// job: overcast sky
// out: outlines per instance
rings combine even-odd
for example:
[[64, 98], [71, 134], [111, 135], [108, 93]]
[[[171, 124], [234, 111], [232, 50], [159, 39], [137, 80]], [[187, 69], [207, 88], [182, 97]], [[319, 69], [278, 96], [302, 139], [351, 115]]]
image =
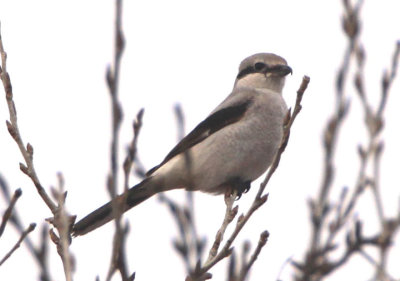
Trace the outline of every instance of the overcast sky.
[[[252, 280], [275, 280], [282, 265], [287, 258], [301, 259], [309, 239], [309, 219], [306, 199], [315, 195], [320, 183], [322, 170], [321, 136], [324, 124], [333, 109], [335, 74], [342, 61], [342, 55], [347, 43], [341, 29], [342, 1], [296, 0], [270, 1], [177, 1], [124, 1], [123, 26], [126, 42], [121, 72], [120, 96], [124, 112], [124, 122], [121, 134], [121, 156], [131, 137], [131, 122], [140, 108], [145, 107], [144, 123], [139, 140], [139, 155], [147, 169], [159, 163], [177, 141], [176, 123], [172, 108], [177, 102], [182, 105], [186, 119], [186, 129], [190, 130], [230, 93], [240, 60], [256, 52], [271, 52], [284, 56], [294, 71], [289, 77], [283, 94], [289, 106], [293, 106], [297, 89], [304, 74], [312, 78], [303, 102], [303, 110], [294, 125], [289, 144], [278, 170], [268, 186], [269, 201], [251, 220], [234, 245], [239, 249], [243, 239], [250, 239], [254, 246], [261, 232], [267, 229], [271, 235], [252, 272]], [[109, 169], [110, 105], [105, 79], [105, 68], [112, 59], [113, 43], [114, 1], [60, 1], [0, 0], [0, 19], [4, 46], [8, 54], [8, 71], [11, 76], [22, 137], [33, 145], [35, 165], [43, 185], [48, 188], [57, 184], [56, 172], [62, 171], [68, 192], [67, 209], [80, 218], [108, 200], [105, 190], [106, 174]], [[129, 242], [129, 270], [137, 272], [137, 280], [184, 280], [184, 266], [170, 244], [177, 230], [166, 208], [153, 198], [126, 214], [131, 230]], [[390, 63], [396, 40], [400, 38], [399, 2], [395, 0], [365, 1], [362, 10], [362, 41], [367, 52], [366, 81], [372, 101], [379, 99], [381, 73]], [[13, 190], [21, 186], [23, 194], [17, 205], [26, 225], [33, 221], [40, 224], [51, 215], [37, 194], [31, 182], [19, 171], [18, 164], [22, 159], [5, 126], [0, 126], [0, 171]], [[351, 102], [351, 113], [343, 128], [343, 139], [339, 142], [334, 195], [338, 194], [343, 186], [353, 187], [358, 166], [356, 146], [366, 141], [359, 101], [350, 84], [345, 94]], [[386, 139], [382, 178], [383, 195], [388, 214], [394, 214], [398, 207], [399, 179], [396, 175], [400, 138], [398, 134], [398, 112], [400, 84], [397, 80], [392, 89], [386, 113], [387, 119], [384, 135]], [[98, 273], [103, 281], [108, 269], [113, 228], [110, 224], [86, 236], [74, 239], [71, 249], [77, 259], [76, 280], [93, 280]], [[196, 193], [195, 197], [199, 234], [212, 239], [223, 218], [224, 210], [223, 198]], [[0, 269], [0, 275], [6, 280], [33, 280], [37, 275], [36, 266], [23, 246]], [[0, 257], [17, 239], [16, 232], [9, 226], [0, 242]], [[260, 181], [255, 181], [252, 190], [239, 201], [241, 213], [246, 211], [255, 194]], [[357, 258], [351, 262], [369, 269], [356, 274], [354, 280], [364, 280], [371, 276], [371, 268], [363, 258]], [[62, 281], [62, 266], [52, 244], [52, 274]], [[224, 280], [226, 265], [221, 263], [211, 270], [215, 280]], [[9, 118], [4, 98], [0, 103], [0, 125]], [[377, 226], [375, 218], [371, 217], [365, 231], [373, 233]], [[331, 280], [349, 280], [349, 271], [344, 270]], [[293, 273], [293, 268], [286, 266], [280, 278], [287, 280]], [[183, 192], [175, 191], [168, 194], [180, 202]], [[360, 208], [371, 208], [372, 200], [360, 202]], [[400, 268], [391, 266], [393, 276], [400, 276]], [[0, 210], [4, 210], [4, 201], [0, 198]], [[39, 230], [30, 235], [38, 238]], [[132, 185], [140, 180], [132, 177]]]

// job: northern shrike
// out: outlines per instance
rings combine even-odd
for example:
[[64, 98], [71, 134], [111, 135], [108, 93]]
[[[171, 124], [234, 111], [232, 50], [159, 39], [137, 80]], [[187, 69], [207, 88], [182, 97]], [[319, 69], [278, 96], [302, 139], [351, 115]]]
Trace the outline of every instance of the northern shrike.
[[[262, 175], [270, 165], [282, 139], [284, 118], [287, 113], [287, 106], [281, 95], [286, 75], [293, 71], [282, 57], [269, 53], [259, 53], [246, 58], [241, 62], [232, 92], [209, 116], [196, 127], [175, 146], [160, 164], [148, 171], [144, 180], [127, 191], [124, 212], [144, 201], [157, 193], [169, 190], [181, 188], [191, 191], [199, 190], [205, 192], [215, 194], [222, 194], [231, 190], [237, 190], [239, 195], [250, 188], [250, 183]], [[73, 234], [76, 236], [85, 234], [99, 227], [113, 219], [112, 203], [109, 202], [88, 215], [73, 226]]]

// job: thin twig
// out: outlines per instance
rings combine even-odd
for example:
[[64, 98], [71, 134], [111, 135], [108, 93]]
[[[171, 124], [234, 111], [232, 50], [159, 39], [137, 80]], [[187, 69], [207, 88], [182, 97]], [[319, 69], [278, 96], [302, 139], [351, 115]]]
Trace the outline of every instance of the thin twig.
[[[372, 179], [366, 180], [364, 179], [367, 178], [364, 171], [363, 177], [363, 181], [368, 182], [371, 187], [377, 213], [381, 226], [381, 236], [385, 237], [384, 241], [390, 241], [392, 238], [392, 231], [387, 232], [387, 228], [391, 220], [384, 215], [384, 206], [381, 195], [380, 178], [380, 168], [381, 156], [383, 149], [383, 140], [380, 139], [380, 133], [384, 127], [384, 111], [388, 98], [390, 88], [396, 76], [396, 68], [398, 64], [400, 49], [400, 45], [397, 41], [391, 64], [392, 68], [388, 71], [385, 71], [382, 78], [382, 84], [381, 99], [375, 112], [368, 101], [368, 97], [364, 89], [363, 80], [363, 63], [360, 63], [356, 74], [355, 85], [364, 108], [365, 118], [365, 125], [369, 133], [368, 143], [365, 148], [359, 148], [362, 153], [365, 161], [372, 159], [373, 172]], [[386, 268], [388, 253], [387, 242], [379, 244], [380, 259], [380, 263], [376, 270], [375, 278], [380, 279], [386, 275]]]
[[[119, 80], [120, 64], [124, 48], [124, 42], [122, 28], [122, 0], [116, 0], [115, 5], [115, 24], [114, 57], [113, 66], [109, 65], [106, 70], [106, 79], [111, 99], [112, 111], [112, 134], [110, 155], [111, 169], [110, 173], [108, 177], [107, 186], [109, 192], [112, 199], [116, 198], [118, 192], [117, 188], [118, 184], [118, 158], [119, 136], [120, 128], [122, 121], [122, 109], [118, 99]], [[113, 200], [113, 215], [115, 218], [116, 229], [119, 234], [122, 233], [120, 225], [120, 218], [123, 212], [123, 205], [122, 200]]]
[[[194, 203], [193, 192], [186, 192], [186, 204], [182, 205], [176, 202], [164, 193], [160, 193], [158, 196], [161, 202], [165, 203], [177, 225], [179, 232], [179, 237], [173, 240], [173, 245], [175, 249], [182, 258], [184, 262], [187, 274], [191, 275], [191, 273], [195, 271], [196, 263], [201, 259], [205, 244], [205, 239], [198, 236], [196, 226], [195, 220]], [[177, 125], [177, 140], [179, 141], [185, 136], [185, 121], [183, 111], [180, 105], [177, 103], [174, 107], [174, 111]]]
[[140, 130], [142, 126], [142, 120], [144, 112], [144, 111], [143, 107], [137, 114], [135, 119], [133, 123], [133, 137], [131, 142], [128, 148], [126, 157], [123, 164], [124, 174], [124, 192], [126, 192], [129, 188], [129, 179], [134, 161], [136, 157], [137, 147], [137, 143], [139, 135]]
[[175, 249], [182, 258], [184, 262], [187, 274], [191, 274], [195, 269], [196, 263], [200, 258], [202, 254], [204, 247], [205, 243], [205, 239], [202, 239], [197, 236], [196, 228], [194, 220], [194, 214], [189, 206], [182, 206], [177, 203], [166, 195], [162, 193], [158, 195], [160, 201], [167, 205], [169, 210], [177, 225], [179, 232], [179, 238], [173, 240], [173, 245]]
[[[365, 251], [364, 250], [360, 250], [359, 254], [365, 258], [365, 260], [366, 260], [377, 269], [377, 271], [381, 270], [380, 265], [376, 262], [374, 258]], [[383, 279], [378, 279], [381, 281], [398, 281], [398, 279], [396, 279], [388, 274], [387, 272], [384, 272], [385, 276]]]
[[[60, 211], [56, 203], [52, 200], [43, 187], [40, 182], [35, 170], [33, 160], [33, 155], [34, 151], [33, 146], [29, 143], [25, 146], [20, 133], [17, 120], [17, 116], [15, 104], [13, 100], [13, 94], [10, 77], [7, 71], [7, 64], [6, 60], [7, 56], [4, 50], [1, 34], [0, 32], [0, 49], [2, 64], [0, 71], [0, 75], [6, 95], [7, 104], [9, 109], [10, 121], [6, 121], [7, 128], [11, 136], [17, 144], [26, 164], [20, 163], [20, 170], [28, 176], [32, 181], [42, 199], [51, 211], [54, 217], [51, 221], [56, 222], [56, 227], [62, 225], [57, 222], [57, 217]], [[44, 278], [48, 278], [46, 266], [44, 261], [39, 260]], [[41, 255], [35, 252], [35, 256], [38, 260]], [[71, 224], [75, 218], [70, 216]], [[58, 229], [59, 233], [61, 233], [62, 229]], [[64, 268], [67, 265], [63, 261]], [[69, 236], [69, 232], [65, 235]]]
[[[328, 123], [325, 135], [325, 173], [319, 196], [316, 201], [311, 202], [313, 234], [310, 247], [306, 255], [304, 263], [291, 262], [301, 271], [295, 280], [321, 280], [330, 273], [344, 265], [353, 254], [362, 252], [365, 245], [371, 245], [377, 247], [380, 253], [380, 260], [377, 264], [374, 280], [386, 280], [387, 273], [385, 267], [387, 260], [388, 249], [399, 226], [400, 220], [386, 218], [384, 212], [384, 205], [380, 196], [379, 174], [381, 155], [383, 148], [383, 143], [379, 138], [379, 134], [382, 130], [384, 123], [383, 112], [387, 101], [388, 91], [395, 76], [395, 69], [385, 72], [382, 81], [382, 93], [378, 108], [375, 112], [369, 101], [364, 81], [365, 51], [357, 39], [359, 31], [360, 21], [358, 17], [362, 1], [358, 1], [354, 6], [348, 0], [344, 0], [345, 14], [343, 21], [343, 27], [349, 41], [342, 66], [338, 74], [336, 92], [337, 101], [336, 112]], [[334, 146], [339, 133], [338, 129], [346, 114], [348, 107], [345, 102], [344, 97], [345, 81], [348, 75], [348, 68], [353, 57], [357, 58], [357, 67], [354, 82], [364, 113], [364, 124], [368, 134], [367, 144], [358, 146], [358, 153], [360, 160], [360, 165], [354, 188], [349, 193], [347, 188], [343, 189], [336, 207], [335, 217], [330, 222], [328, 215], [331, 209], [328, 196], [332, 187], [333, 173]], [[344, 231], [344, 226], [348, 225], [357, 203], [362, 193], [368, 186], [372, 189], [379, 221], [382, 227], [378, 234], [369, 238], [364, 236], [362, 232], [362, 221], [355, 221], [353, 231], [347, 231], [344, 252], [335, 262], [328, 254], [337, 248], [338, 244], [333, 242], [338, 233]], [[392, 67], [397, 66], [400, 44], [397, 43], [392, 62]], [[328, 229], [328, 237], [323, 240], [320, 233]], [[367, 172], [369, 165], [373, 166], [373, 175], [369, 176]]]
[[245, 264], [240, 273], [240, 275], [238, 281], [244, 281], [248, 274], [251, 268], [261, 252], [262, 248], [266, 245], [269, 235], [269, 231], [265, 231], [261, 233], [260, 236], [257, 246], [254, 251], [248, 262], [246, 263]]
[[[327, 216], [331, 209], [328, 202], [329, 195], [332, 188], [332, 184], [334, 176], [334, 163], [335, 149], [338, 139], [341, 126], [348, 112], [349, 106], [348, 102], [346, 102], [344, 93], [345, 89], [346, 80], [348, 76], [350, 62], [354, 52], [359, 31], [359, 21], [358, 17], [360, 5], [356, 8], [351, 5], [349, 1], [344, 0], [345, 13], [342, 22], [343, 29], [348, 39], [348, 46], [344, 53], [343, 61], [336, 78], [336, 103], [334, 112], [327, 123], [324, 134], [324, 151], [325, 155], [322, 181], [317, 198], [310, 200], [312, 228], [312, 236], [310, 241], [310, 245], [305, 258], [304, 263], [292, 262], [300, 271], [300, 275], [296, 276], [295, 280], [320, 280], [322, 274], [326, 274], [326, 269], [324, 268], [326, 261], [324, 254], [332, 249], [331, 241], [344, 222], [339, 211], [337, 212], [338, 218], [331, 224], [327, 243], [323, 246], [321, 239], [321, 234], [326, 224]], [[342, 202], [338, 210], [345, 208]]]
[[6, 98], [9, 111], [10, 121], [5, 121], [9, 132], [12, 137], [17, 144], [22, 155], [25, 161], [25, 164], [20, 163], [20, 168], [23, 173], [30, 177], [36, 188], [39, 194], [43, 200], [49, 208], [53, 214], [56, 212], [57, 206], [51, 199], [41, 184], [35, 170], [33, 162], [33, 146], [29, 142], [25, 148], [18, 126], [16, 108], [13, 99], [13, 94], [11, 80], [9, 75], [7, 71], [7, 55], [4, 49], [2, 40], [1, 31], [0, 32], [0, 49], [1, 61], [0, 75], [6, 95]]
[[6, 254], [0, 262], [0, 266], [17, 250], [20, 246], [22, 242], [28, 234], [34, 230], [36, 226], [36, 224], [35, 223], [31, 223], [27, 229], [22, 233], [19, 239], [12, 249]]
[[[110, 265], [106, 280], [110, 280], [117, 269], [123, 280], [134, 280], [134, 274], [128, 275], [127, 265], [125, 259], [125, 239], [129, 229], [127, 225], [121, 226], [121, 218], [124, 211], [127, 191], [121, 196], [117, 197], [119, 159], [118, 158], [119, 136], [123, 113], [121, 105], [118, 99], [120, 65], [125, 45], [125, 41], [122, 29], [122, 0], [116, 0], [115, 5], [115, 23], [114, 30], [115, 34], [114, 47], [114, 54], [113, 67], [108, 66], [106, 72], [106, 78], [111, 98], [112, 112], [112, 127], [111, 154], [111, 171], [108, 177], [107, 186], [112, 199], [112, 212], [115, 219], [115, 232], [113, 240], [113, 246]], [[134, 155], [128, 155], [127, 159], [124, 163], [125, 178], [124, 187], [125, 191], [129, 188], [129, 172], [131, 168]], [[136, 154], [136, 139], [141, 125], [134, 122], [135, 135], [130, 148], [128, 154]], [[138, 112], [138, 118], [141, 118], [143, 111]]]
[[122, 117], [123, 115], [121, 106], [118, 100], [119, 80], [120, 65], [125, 43], [122, 28], [122, 0], [116, 0], [115, 21], [115, 38], [113, 67], [109, 65], [106, 71], [106, 79], [110, 94], [112, 109], [112, 129], [111, 158], [111, 173], [109, 177], [108, 184], [109, 191], [114, 199], [117, 193], [118, 166], [119, 131], [122, 121]]
[[22, 191], [19, 187], [14, 193], [10, 201], [9, 205], [4, 214], [2, 218], [2, 221], [0, 227], [0, 237], [1, 237], [3, 233], [7, 223], [12, 214], [12, 212], [16, 202], [21, 195], [22, 193]]
[[59, 239], [57, 245], [57, 250], [63, 262], [64, 272], [67, 281], [72, 281], [72, 273], [74, 269], [73, 262], [73, 258], [69, 250], [69, 246], [71, 242], [70, 234], [70, 229], [76, 217], [72, 218], [72, 223], [65, 209], [65, 201], [67, 194], [64, 190], [64, 181], [63, 177], [60, 172], [58, 175], [59, 184], [58, 182], [58, 190], [54, 190], [53, 192], [58, 203], [58, 211], [55, 216], [55, 220], [57, 220], [56, 226], [59, 234]]
[[[40, 268], [40, 281], [49, 281], [54, 279], [50, 277], [48, 262], [48, 233], [47, 228], [45, 223], [41, 231], [40, 240], [40, 247], [36, 248], [28, 235], [24, 240], [24, 242], [28, 250], [33, 256], [35, 260], [38, 264]], [[17, 232], [21, 235], [25, 230], [20, 219], [16, 208], [14, 208], [12, 215], [9, 220], [12, 225], [16, 228]], [[1, 192], [6, 201], [10, 204], [12, 198], [10, 194], [8, 185], [5, 180], [0, 173], [0, 186]]]
[[230, 190], [226, 192], [224, 199], [225, 199], [226, 209], [225, 214], [222, 225], [221, 226], [217, 232], [216, 237], [212, 246], [209, 252], [209, 255], [205, 263], [205, 267], [206, 266], [212, 262], [212, 261], [216, 256], [218, 252], [219, 247], [223, 239], [226, 230], [228, 226], [236, 216], [238, 212], [238, 206], [233, 207], [235, 201], [237, 196], [237, 191], [235, 190], [232, 194]]
[[390, 88], [396, 76], [399, 63], [400, 51], [400, 41], [397, 41], [396, 44], [395, 50], [392, 57], [391, 67], [389, 71], [385, 71], [382, 78], [382, 96], [381, 101], [378, 108], [377, 113], [378, 116], [381, 116], [387, 102], [386, 101]]
[[267, 184], [275, 171], [279, 165], [280, 160], [281, 156], [285, 149], [289, 140], [290, 130], [292, 126], [294, 121], [302, 108], [301, 103], [304, 93], [308, 86], [310, 79], [308, 76], [304, 76], [301, 83], [300, 87], [297, 91], [297, 95], [294, 109], [291, 115], [289, 110], [288, 120], [286, 124], [284, 124], [284, 132], [282, 141], [278, 151], [269, 169], [267, 174], [260, 187], [256, 196], [257, 199], [261, 198]]
[[[310, 201], [312, 225], [312, 236], [304, 267], [303, 276], [298, 278], [302, 280], [308, 280], [310, 273], [316, 265], [318, 255], [321, 241], [320, 238], [326, 218], [330, 208], [328, 204], [328, 199], [332, 186], [334, 175], [334, 153], [341, 126], [348, 112], [349, 104], [345, 99], [344, 91], [350, 63], [354, 50], [359, 30], [359, 24], [358, 15], [360, 4], [357, 9], [351, 6], [349, 2], [345, 0], [343, 3], [345, 7], [345, 14], [342, 20], [342, 24], [344, 31], [349, 39], [347, 48], [344, 54], [344, 58], [336, 79], [336, 103], [334, 112], [327, 123], [324, 134], [324, 151], [325, 155], [323, 173], [323, 177], [318, 197]], [[294, 262], [292, 264], [298, 264]]]

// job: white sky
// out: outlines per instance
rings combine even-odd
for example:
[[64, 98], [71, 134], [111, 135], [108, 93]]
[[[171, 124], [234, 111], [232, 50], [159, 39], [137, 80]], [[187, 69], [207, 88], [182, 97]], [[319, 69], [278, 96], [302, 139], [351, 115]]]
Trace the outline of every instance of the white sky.
[[[301, 258], [309, 237], [309, 225], [306, 199], [314, 195], [320, 183], [321, 165], [321, 131], [332, 109], [335, 73], [341, 63], [345, 42], [340, 26], [342, 7], [340, 1], [296, 0], [270, 1], [181, 1], [124, 1], [124, 30], [127, 43], [123, 59], [120, 94], [125, 116], [121, 137], [122, 149], [131, 139], [131, 121], [141, 107], [145, 107], [144, 125], [139, 142], [139, 154], [147, 169], [157, 164], [176, 142], [176, 127], [172, 108], [175, 103], [181, 103], [186, 114], [186, 129], [190, 130], [210, 112], [231, 90], [239, 63], [245, 57], [257, 52], [274, 52], [286, 58], [294, 73], [287, 80], [284, 96], [289, 106], [294, 104], [295, 94], [303, 75], [309, 75], [312, 80], [303, 102], [303, 109], [293, 128], [289, 145], [278, 170], [267, 188], [270, 193], [269, 201], [252, 219], [235, 244], [238, 250], [243, 239], [251, 239], [254, 247], [261, 232], [266, 229], [272, 234], [252, 271], [252, 280], [275, 280], [282, 264], [288, 257]], [[68, 192], [68, 210], [80, 218], [109, 199], [105, 189], [106, 174], [109, 168], [110, 116], [109, 96], [105, 82], [105, 67], [112, 59], [114, 1], [30, 1], [0, 0], [0, 17], [3, 40], [8, 56], [8, 70], [11, 76], [22, 136], [33, 145], [36, 169], [43, 185], [49, 187], [57, 184], [56, 173], [62, 170]], [[170, 244], [177, 231], [166, 208], [154, 198], [127, 213], [131, 229], [128, 245], [130, 270], [137, 272], [137, 280], [184, 280], [184, 266]], [[362, 41], [367, 51], [366, 81], [372, 101], [379, 98], [381, 73], [390, 62], [396, 40], [400, 38], [399, 2], [395, 0], [365, 1], [362, 11], [363, 25]], [[43, 219], [51, 215], [37, 194], [31, 182], [19, 171], [18, 162], [23, 160], [3, 124], [0, 128], [0, 171], [7, 179], [12, 190], [21, 187], [24, 193], [17, 205], [26, 225], [32, 222], [42, 223]], [[91, 234], [74, 240], [71, 249], [77, 259], [76, 280], [93, 280], [97, 274], [104, 280], [108, 267], [114, 225], [110, 224]], [[387, 110], [385, 152], [382, 175], [383, 194], [388, 214], [394, 215], [398, 206], [399, 180], [395, 173], [396, 158], [399, 154], [398, 111], [400, 84], [397, 80], [392, 89]], [[358, 164], [356, 145], [365, 142], [365, 130], [359, 126], [361, 118], [359, 100], [349, 84], [346, 94], [352, 102], [352, 111], [342, 131], [343, 140], [338, 146], [336, 193], [344, 186], [353, 187]], [[199, 234], [207, 236], [210, 244], [223, 217], [224, 207], [223, 198], [195, 193]], [[31, 280], [37, 278], [36, 266], [23, 246], [0, 269], [2, 280]], [[0, 257], [4, 254], [18, 238], [9, 226], [0, 241]], [[364, 266], [362, 271], [357, 270], [353, 280], [364, 280], [371, 276], [371, 269], [363, 259], [355, 258], [351, 264]], [[52, 244], [52, 274], [59, 280], [63, 280], [61, 264]], [[253, 189], [240, 200], [240, 210], [244, 212], [254, 197], [259, 181], [253, 183]], [[220, 264], [211, 270], [215, 280], [224, 280], [226, 265]], [[359, 216], [369, 221], [364, 230], [374, 233], [376, 221], [372, 214]], [[9, 119], [4, 97], [0, 104], [0, 120]], [[354, 271], [353, 267], [347, 271], [342, 271], [331, 280], [342, 280]], [[400, 277], [400, 268], [392, 260], [391, 273]], [[372, 208], [370, 197], [360, 202], [360, 208]], [[281, 277], [287, 281], [293, 272], [287, 265]], [[168, 194], [180, 201], [183, 192], [175, 191]], [[0, 200], [0, 211], [5, 209], [4, 201]], [[30, 237], [40, 236], [38, 229]], [[132, 185], [139, 180], [132, 178]]]

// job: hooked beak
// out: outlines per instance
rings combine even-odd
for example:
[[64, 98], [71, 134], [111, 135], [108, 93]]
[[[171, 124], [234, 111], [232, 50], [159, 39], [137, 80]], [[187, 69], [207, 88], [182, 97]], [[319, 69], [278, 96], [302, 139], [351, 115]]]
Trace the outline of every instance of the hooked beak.
[[282, 65], [279, 70], [279, 74], [280, 72], [281, 76], [285, 76], [289, 74], [289, 73], [292, 74], [292, 68], [288, 66], [284, 65]]
[[289, 73], [292, 74], [292, 68], [286, 65], [276, 65], [269, 68], [266, 68], [265, 73], [266, 77], [274, 77], [272, 76], [279, 77], [283, 77], [289, 74]]

